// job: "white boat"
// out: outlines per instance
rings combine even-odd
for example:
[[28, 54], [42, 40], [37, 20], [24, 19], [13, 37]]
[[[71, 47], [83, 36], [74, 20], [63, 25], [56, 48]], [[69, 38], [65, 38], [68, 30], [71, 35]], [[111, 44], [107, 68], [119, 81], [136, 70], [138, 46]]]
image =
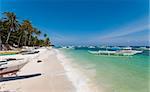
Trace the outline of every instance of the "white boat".
[[143, 52], [144, 51], [136, 50], [132, 50], [132, 47], [124, 47], [126, 48], [121, 48], [123, 49], [118, 51], [119, 53], [132, 54], [138, 54]]
[[98, 50], [100, 51], [88, 51], [89, 53], [99, 55], [110, 55], [123, 56], [130, 56], [140, 53], [142, 53], [142, 51], [130, 50], [124, 50], [110, 51], [104, 51]]
[[130, 50], [120, 50], [115, 52], [119, 55], [128, 56], [129, 56], [137, 54], [144, 52], [142, 51]]
[[3, 75], [16, 72], [20, 70], [24, 65], [28, 63], [28, 61], [23, 59], [19, 59], [17, 60], [13, 60], [9, 61], [5, 60], [6, 61], [0, 61], [0, 75]]
[[98, 50], [100, 51], [88, 51], [89, 53], [99, 55], [113, 55], [117, 52], [115, 51], [104, 51]]
[[110, 48], [112, 50], [120, 50], [122, 48], [115, 46]]
[[62, 49], [74, 49], [76, 47], [72, 46], [63, 46]]
[[141, 47], [139, 48], [136, 49], [143, 50], [150, 51], [150, 47]]
[[65, 49], [68, 47], [66, 46], [61, 47], [64, 49]]
[[68, 49], [74, 49], [74, 46], [68, 46]]
[[129, 46], [127, 47], [122, 48], [122, 50], [132, 50], [132, 47]]
[[87, 48], [95, 48], [95, 46], [90, 46]]

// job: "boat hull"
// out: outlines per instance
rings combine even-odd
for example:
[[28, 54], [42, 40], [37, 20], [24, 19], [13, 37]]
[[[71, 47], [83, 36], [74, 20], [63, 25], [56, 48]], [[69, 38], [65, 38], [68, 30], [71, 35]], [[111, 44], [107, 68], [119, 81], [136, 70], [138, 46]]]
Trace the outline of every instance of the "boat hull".
[[27, 61], [11, 61], [7, 62], [7, 64], [0, 66], [0, 75], [4, 75], [10, 73], [16, 72], [20, 70], [26, 63], [27, 65]]
[[133, 56], [133, 55], [142, 53], [142, 51], [135, 51], [131, 50], [133, 51], [129, 50], [130, 51], [124, 50], [121, 50], [117, 51], [88, 51], [89, 53], [97, 55], [106, 55], [119, 56]]

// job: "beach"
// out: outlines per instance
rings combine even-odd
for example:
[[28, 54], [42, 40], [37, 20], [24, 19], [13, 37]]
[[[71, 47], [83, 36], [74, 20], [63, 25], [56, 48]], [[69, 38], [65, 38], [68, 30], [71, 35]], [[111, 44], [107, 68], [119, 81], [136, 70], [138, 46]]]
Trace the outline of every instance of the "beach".
[[0, 92], [150, 92], [150, 40], [149, 27], [150, 23], [148, 22], [149, 16], [148, 10], [149, 4], [148, 0], [72, 0], [5, 0], [1, 0], [0, 3], [1, 8], [0, 19]]
[[0, 56], [0, 60], [2, 60], [6, 58], [14, 58], [19, 59], [23, 58], [23, 59], [28, 61], [28, 62], [18, 73], [17, 71], [17, 76], [21, 76], [36, 75], [36, 76], [28, 78], [5, 81], [0, 82], [0, 92], [6, 92], [4, 91], [13, 92], [115, 92], [113, 91], [120, 92], [148, 92], [148, 88], [147, 83], [148, 79], [148, 66], [149, 60], [148, 62], [149, 55], [148, 57], [148, 52], [130, 57], [118, 56], [99, 56], [88, 53], [88, 49], [86, 50], [65, 49], [51, 48], [41, 47], [43, 48], [37, 49], [40, 53], [23, 55], [19, 54], [13, 55]]
[[[54, 49], [46, 48], [42, 48], [38, 50], [41, 51], [37, 54], [29, 55], [16, 55], [0, 56], [0, 59], [9, 58], [23, 58], [29, 60], [29, 61], [17, 74], [18, 76], [25, 75], [37, 74], [39, 73], [42, 75], [34, 77], [30, 78], [23, 79], [10, 81], [4, 82], [0, 82], [0, 92], [8, 91], [9, 92], [75, 92], [75, 88], [72, 83], [69, 79], [63, 66], [59, 60], [57, 58], [56, 52]], [[38, 63], [38, 62], [36, 61], [40, 60], [43, 61]]]

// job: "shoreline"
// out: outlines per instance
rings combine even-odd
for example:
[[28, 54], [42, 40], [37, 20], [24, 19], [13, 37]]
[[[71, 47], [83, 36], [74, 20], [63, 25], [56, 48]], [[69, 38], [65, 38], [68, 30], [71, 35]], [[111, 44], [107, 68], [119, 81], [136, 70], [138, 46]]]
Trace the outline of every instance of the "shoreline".
[[[41, 48], [40, 50], [39, 48], [40, 53], [31, 55], [15, 55], [11, 56], [11, 55], [4, 56], [0, 56], [0, 59], [9, 58], [24, 58], [30, 60], [30, 62], [23, 67], [17, 74], [18, 76], [25, 75], [41, 73], [41, 76], [39, 76], [31, 78], [24, 79], [18, 80], [9, 81], [5, 82], [0, 82], [0, 91], [2, 92], [6, 91], [21, 92], [76, 92], [76, 90], [74, 86], [70, 80], [69, 79], [63, 65], [61, 63], [56, 56], [57, 53], [56, 53], [54, 49]], [[37, 60], [41, 60], [43, 62], [38, 63], [37, 64]]]
[[100, 87], [97, 87], [95, 83], [91, 80], [89, 76], [88, 76], [83, 72], [82, 71], [78, 65], [76, 66], [75, 67], [73, 62], [72, 64], [72, 58], [69, 58], [65, 56], [65, 54], [58, 49], [56, 49], [54, 50], [58, 53], [57, 56], [59, 60], [59, 61], [63, 62], [60, 64], [62, 64], [65, 70], [66, 71], [67, 71], [66, 73], [70, 81], [72, 82], [76, 89], [76, 92], [105, 92], [104, 88]]
[[[38, 76], [31, 78], [19, 80], [10, 81], [6, 82], [0, 82], [0, 92], [6, 91], [21, 92], [104, 92], [104, 89], [102, 88], [99, 89], [90, 79], [90, 77], [86, 76], [87, 75], [83, 73], [82, 70], [78, 69], [80, 67], [75, 67], [73, 66], [71, 61], [69, 57], [68, 59], [63, 52], [61, 50], [53, 48], [43, 48], [39, 49], [40, 53], [36, 54], [26, 55], [14, 55], [0, 56], [0, 60], [6, 58], [22, 58], [30, 60], [30, 62], [23, 67], [17, 74], [19, 76], [24, 75], [28, 75], [37, 74], [41, 73], [41, 76]], [[39, 60], [43, 61], [39, 63], [36, 62]]]

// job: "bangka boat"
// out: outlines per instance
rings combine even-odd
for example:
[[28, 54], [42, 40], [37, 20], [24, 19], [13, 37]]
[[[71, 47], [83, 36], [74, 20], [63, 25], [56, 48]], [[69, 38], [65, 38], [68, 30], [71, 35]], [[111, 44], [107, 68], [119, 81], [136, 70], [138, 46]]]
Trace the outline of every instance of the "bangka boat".
[[6, 60], [0, 61], [0, 75], [2, 76], [8, 74], [17, 72], [26, 64], [27, 64], [28, 61], [23, 59], [17, 59], [15, 60]]
[[126, 48], [126, 49], [114, 51], [100, 51], [102, 50], [96, 51], [88, 51], [89, 53], [99, 55], [111, 55], [124, 56], [130, 56], [144, 52], [142, 51], [133, 50], [130, 48], [131, 49], [127, 48], [129, 49]]
[[100, 51], [88, 51], [89, 53], [99, 55], [115, 55], [116, 53], [116, 51], [104, 51], [98, 50]]
[[72, 46], [68, 46], [68, 49], [74, 49], [76, 47]]
[[150, 51], [150, 47], [138, 47], [140, 48], [135, 48], [138, 50]]
[[90, 46], [87, 48], [95, 48], [95, 46]]
[[35, 54], [40, 52], [38, 51], [32, 51], [34, 50], [30, 51], [26, 50], [28, 51], [21, 51], [20, 54], [24, 55], [31, 54]]

